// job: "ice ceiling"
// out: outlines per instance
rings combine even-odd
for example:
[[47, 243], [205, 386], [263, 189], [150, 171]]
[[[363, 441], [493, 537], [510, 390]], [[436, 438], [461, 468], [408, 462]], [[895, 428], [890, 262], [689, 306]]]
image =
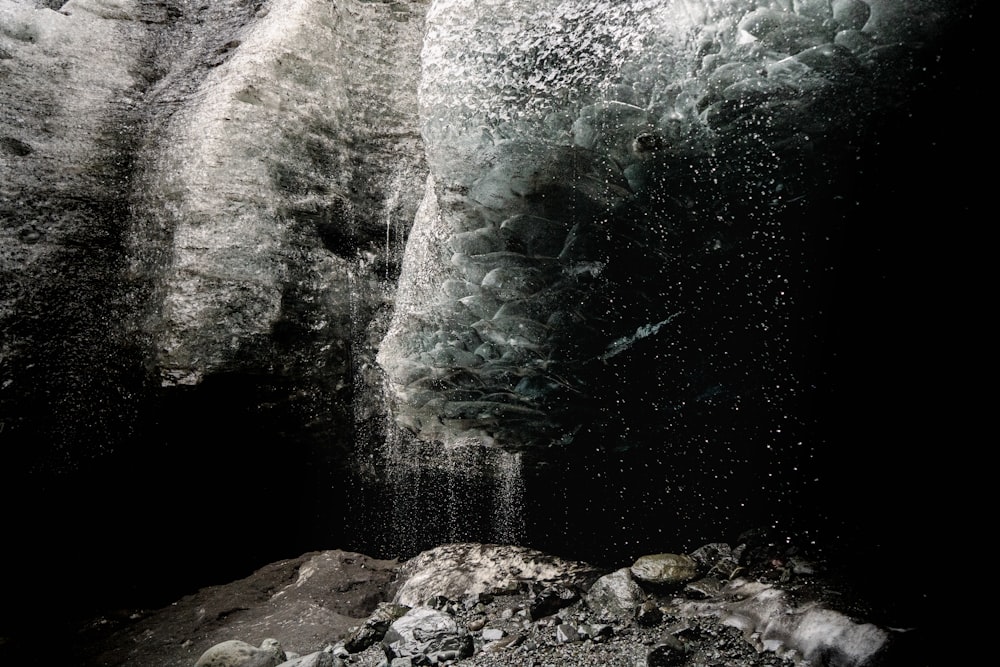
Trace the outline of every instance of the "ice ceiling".
[[428, 14], [420, 90], [422, 124], [431, 175], [407, 248], [395, 318], [378, 357], [389, 376], [397, 421], [422, 438], [454, 443], [482, 443], [514, 450], [569, 441], [599, 413], [620, 410], [624, 401], [667, 423], [725, 404], [735, 409], [746, 402], [777, 415], [805, 389], [796, 369], [811, 353], [796, 337], [815, 326], [820, 308], [811, 298], [823, 242], [838, 225], [868, 129], [904, 103], [909, 82], [915, 82], [925, 38], [943, 16], [930, 2], [911, 5], [903, 15], [891, 3], [854, 0], [778, 1], [486, 2], [456, 0], [435, 2]]

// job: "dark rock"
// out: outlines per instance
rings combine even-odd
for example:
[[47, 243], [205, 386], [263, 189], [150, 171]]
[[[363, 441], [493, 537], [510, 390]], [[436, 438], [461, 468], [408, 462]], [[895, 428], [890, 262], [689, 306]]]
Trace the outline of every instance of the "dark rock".
[[742, 547], [735, 550], [726, 543], [714, 543], [704, 545], [693, 551], [689, 555], [695, 562], [699, 571], [706, 576], [713, 576], [728, 579], [733, 577], [738, 571], [739, 566], [738, 561], [743, 551]]
[[351, 653], [357, 653], [382, 640], [390, 625], [409, 611], [409, 607], [392, 603], [382, 602], [372, 614], [344, 643], [344, 648]]
[[493, 641], [483, 647], [483, 653], [493, 653], [515, 648], [521, 645], [525, 639], [524, 634], [514, 633]]
[[529, 609], [530, 618], [534, 620], [553, 614], [580, 599], [579, 593], [575, 589], [565, 586], [553, 586], [545, 588], [533, 597]]
[[0, 139], [0, 152], [16, 157], [23, 157], [29, 155], [33, 152], [33, 148], [28, 144], [13, 137], [3, 136]]
[[685, 652], [673, 646], [661, 644], [650, 650], [646, 657], [646, 667], [677, 667], [684, 664], [686, 659]]
[[600, 642], [605, 641], [614, 636], [614, 630], [613, 626], [605, 624], [591, 624], [593, 625], [582, 626], [578, 629], [587, 637], [596, 642]]
[[663, 619], [663, 612], [654, 602], [647, 600], [640, 605], [636, 613], [636, 621], [640, 626], [647, 627], [653, 627], [660, 624]]
[[478, 593], [466, 595], [462, 597], [461, 602], [464, 608], [471, 609], [481, 605], [488, 604], [493, 601], [494, 596], [488, 593], [482, 592], [484, 593]]

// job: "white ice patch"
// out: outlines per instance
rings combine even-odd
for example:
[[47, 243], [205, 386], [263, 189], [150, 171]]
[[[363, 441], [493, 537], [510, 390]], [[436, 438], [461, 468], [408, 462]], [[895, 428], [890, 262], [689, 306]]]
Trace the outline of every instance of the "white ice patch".
[[866, 664], [889, 640], [888, 631], [869, 623], [859, 623], [839, 612], [825, 608], [816, 603], [794, 605], [785, 591], [760, 582], [735, 579], [726, 586], [718, 597], [708, 601], [682, 602], [680, 606], [682, 613], [694, 616], [714, 616], [724, 624], [740, 629], [748, 640], [756, 644], [758, 649], [774, 652], [803, 666], [827, 663], [832, 656], [836, 656], [836, 664], [842, 667], [859, 667]]

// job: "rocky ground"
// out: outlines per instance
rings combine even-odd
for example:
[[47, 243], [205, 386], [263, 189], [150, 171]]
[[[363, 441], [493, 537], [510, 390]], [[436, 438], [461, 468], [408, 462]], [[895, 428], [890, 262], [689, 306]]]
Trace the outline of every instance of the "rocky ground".
[[[438, 664], [472, 666], [563, 667], [599, 666], [614, 667], [878, 667], [931, 665], [921, 647], [922, 628], [897, 628], [883, 608], [855, 595], [832, 568], [786, 546], [751, 542], [733, 547], [717, 543], [678, 557], [695, 566], [688, 572], [671, 567], [660, 583], [651, 583], [640, 562], [609, 572], [519, 547], [473, 544], [443, 545], [403, 563], [342, 551], [316, 552], [266, 566], [243, 580], [201, 590], [159, 610], [126, 610], [96, 618], [77, 631], [71, 663], [87, 667], [275, 667], [407, 667]], [[28, 648], [10, 664], [49, 664], [50, 654], [41, 647]], [[244, 652], [237, 657], [224, 653], [238, 646]]]
[[[466, 627], [477, 627], [485, 620], [484, 630], [474, 637], [476, 651], [473, 656], [460, 661], [461, 665], [489, 667], [577, 667], [585, 665], [613, 667], [633, 667], [659, 664], [775, 666], [794, 664], [768, 652], [760, 652], [734, 627], [721, 626], [715, 619], [680, 620], [673, 616], [666, 616], [663, 621], [645, 627], [638, 623], [620, 626], [607, 636], [571, 641], [557, 630], [561, 626], [571, 625], [578, 628], [591, 620], [591, 616], [580, 602], [552, 617], [531, 622], [528, 612], [532, 597], [524, 593], [497, 598], [475, 610], [459, 609], [455, 619]], [[386, 658], [381, 645], [374, 645], [345, 662], [362, 667], [379, 667]], [[679, 662], [670, 661], [674, 648], [662, 640], [669, 635], [684, 637], [678, 641], [688, 655]], [[489, 641], [482, 635], [489, 629], [503, 633], [502, 639]]]

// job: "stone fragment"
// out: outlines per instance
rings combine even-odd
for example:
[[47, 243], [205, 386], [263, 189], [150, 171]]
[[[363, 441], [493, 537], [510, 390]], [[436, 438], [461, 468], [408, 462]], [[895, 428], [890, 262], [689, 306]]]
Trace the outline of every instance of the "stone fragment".
[[709, 576], [705, 576], [687, 583], [684, 588], [686, 596], [692, 598], [710, 598], [718, 595], [722, 588], [722, 582], [715, 577]]
[[274, 639], [265, 639], [258, 648], [246, 642], [238, 640], [230, 640], [219, 643], [205, 651], [195, 663], [194, 667], [275, 667], [286, 661], [286, 656], [279, 643]]
[[623, 568], [599, 578], [586, 594], [585, 599], [587, 606], [602, 619], [613, 619], [619, 621], [630, 620], [645, 597], [644, 592], [633, 579], [628, 568]]
[[476, 593], [462, 596], [460, 601], [465, 609], [471, 609], [488, 604], [493, 601], [493, 596], [487, 593]]
[[529, 608], [529, 617], [534, 620], [553, 614], [578, 600], [579, 596], [576, 590], [563, 586], [552, 586], [544, 589], [532, 599]]
[[612, 626], [607, 624], [593, 624], [588, 626], [587, 636], [592, 640], [596, 642], [602, 642], [614, 636], [614, 630]]
[[645, 627], [652, 627], [657, 625], [663, 620], [663, 613], [655, 603], [647, 600], [640, 605], [636, 614], [636, 620], [639, 625]]
[[576, 626], [566, 623], [557, 625], [555, 635], [557, 643], [564, 644], [579, 641], [581, 637]]
[[633, 577], [642, 582], [659, 586], [680, 584], [692, 579], [697, 575], [697, 563], [689, 556], [680, 554], [660, 553], [640, 557], [629, 569]]
[[498, 640], [493, 641], [483, 647], [483, 652], [492, 653], [519, 646], [524, 642], [524, 636], [520, 634], [514, 634], [505, 636]]
[[379, 604], [376, 609], [362, 625], [358, 627], [344, 643], [344, 648], [351, 653], [357, 653], [364, 650], [382, 639], [392, 623], [403, 616], [410, 608], [406, 606], [385, 602]]
[[722, 542], [705, 544], [689, 554], [696, 564], [699, 571], [725, 579], [732, 578], [739, 570], [738, 558], [740, 552], [734, 551], [730, 545]]
[[482, 632], [482, 638], [486, 641], [494, 641], [502, 639], [504, 636], [504, 630], [497, 628], [485, 628]]
[[665, 644], [660, 644], [651, 649], [646, 657], [646, 667], [678, 667], [684, 664], [685, 660], [685, 655], [683, 651], [675, 647]]
[[412, 658], [416, 660], [423, 660], [433, 656], [440, 656], [453, 653], [458, 657], [472, 656], [473, 644], [471, 636], [459, 630], [457, 624], [451, 615], [426, 606], [420, 606], [412, 609], [403, 616], [392, 623], [382, 640], [382, 646], [387, 658]]
[[344, 661], [332, 654], [334, 653], [327, 651], [318, 651], [307, 655], [294, 658], [280, 664], [279, 667], [345, 667]]

